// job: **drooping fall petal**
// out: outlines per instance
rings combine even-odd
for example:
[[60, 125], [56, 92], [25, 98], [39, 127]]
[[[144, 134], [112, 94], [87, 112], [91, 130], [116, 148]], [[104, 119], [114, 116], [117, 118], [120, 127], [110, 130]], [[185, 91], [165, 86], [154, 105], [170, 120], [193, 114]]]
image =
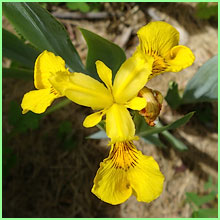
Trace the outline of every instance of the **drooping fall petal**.
[[143, 155], [140, 151], [139, 152], [131, 141], [126, 142], [118, 142], [113, 144], [109, 155], [104, 161], [100, 163], [100, 167], [95, 177], [93, 186], [92, 191], [97, 197], [106, 202], [114, 205], [122, 203], [130, 197], [132, 193], [136, 196], [138, 201], [146, 202], [150, 202], [155, 199], [161, 194], [163, 187], [164, 176], [160, 171], [159, 167], [156, 161], [151, 157]]
[[61, 97], [61, 95], [57, 93], [54, 89], [50, 88], [46, 89], [35, 90], [31, 91], [25, 94], [22, 101], [21, 106], [23, 110], [22, 113], [24, 114], [28, 112], [29, 111], [31, 111], [38, 114], [45, 112], [45, 111], [49, 105], [50, 106], [54, 99]]

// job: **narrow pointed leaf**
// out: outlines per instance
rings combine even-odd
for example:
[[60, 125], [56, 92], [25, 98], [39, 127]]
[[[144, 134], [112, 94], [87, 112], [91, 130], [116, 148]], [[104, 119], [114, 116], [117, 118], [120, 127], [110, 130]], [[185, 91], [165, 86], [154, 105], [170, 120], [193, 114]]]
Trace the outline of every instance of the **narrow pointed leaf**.
[[[139, 127], [137, 135], [140, 136], [146, 136], [151, 135], [155, 133], [159, 133], [164, 131], [169, 130], [175, 129], [181, 126], [182, 125], [186, 124], [192, 116], [193, 116], [194, 112], [190, 112], [181, 118], [170, 124], [162, 127], [152, 127], [148, 126], [143, 117], [141, 117], [141, 124], [140, 122]], [[139, 117], [138, 114], [137, 117]]]
[[34, 68], [34, 64], [36, 59], [39, 54], [39, 51], [38, 51], [26, 44], [16, 36], [10, 32], [4, 29], [2, 31], [2, 40], [3, 38], [2, 47], [3, 57], [6, 57], [14, 61], [16, 61], [23, 65], [32, 69]]
[[24, 2], [3, 2], [3, 13], [8, 19], [14, 27], [25, 39], [30, 41], [33, 45], [41, 50], [41, 51], [46, 50], [50, 51], [60, 56], [65, 60], [67, 65], [71, 71], [81, 72], [85, 72], [84, 67], [79, 56], [68, 35], [63, 25], [59, 22], [45, 9], [41, 7], [38, 3]]

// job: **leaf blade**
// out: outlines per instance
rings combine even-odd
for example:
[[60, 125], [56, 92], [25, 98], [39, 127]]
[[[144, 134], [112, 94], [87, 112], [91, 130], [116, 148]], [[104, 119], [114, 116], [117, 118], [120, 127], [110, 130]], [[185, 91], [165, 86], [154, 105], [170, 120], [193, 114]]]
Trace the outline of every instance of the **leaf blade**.
[[3, 10], [4, 14], [12, 24], [19, 33], [27, 39], [34, 45], [42, 51], [44, 50], [48, 50], [62, 57], [65, 61], [67, 65], [72, 71], [81, 72], [86, 72], [79, 56], [75, 48], [72, 44], [68, 35], [63, 25], [59, 22], [47, 11], [43, 8], [37, 3], [23, 2], [15, 2], [17, 3], [9, 2], [3, 2]]

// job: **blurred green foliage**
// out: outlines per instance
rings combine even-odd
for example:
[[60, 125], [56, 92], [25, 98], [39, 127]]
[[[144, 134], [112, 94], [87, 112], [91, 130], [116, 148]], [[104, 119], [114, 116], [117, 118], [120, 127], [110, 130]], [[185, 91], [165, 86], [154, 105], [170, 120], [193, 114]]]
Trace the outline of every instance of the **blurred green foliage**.
[[77, 143], [77, 139], [75, 135], [74, 134], [72, 124], [70, 121], [64, 121], [59, 125], [58, 134], [58, 138], [61, 144], [62, 143], [63, 148], [68, 151], [74, 149], [76, 147]]
[[192, 217], [195, 218], [211, 218], [218, 217], [218, 210], [215, 206], [215, 203], [217, 207], [218, 183], [214, 184], [212, 180], [212, 177], [209, 177], [209, 179], [204, 185], [204, 189], [206, 190], [206, 194], [200, 196], [195, 193], [191, 192], [187, 192], [186, 195], [186, 200], [191, 206], [193, 210]]
[[169, 83], [169, 88], [167, 92], [167, 94], [165, 98], [167, 102], [170, 106], [171, 108], [176, 109], [183, 104], [188, 104], [192, 103], [205, 102], [217, 101], [218, 97], [218, 56], [216, 55], [210, 59], [204, 64], [202, 65], [192, 78], [187, 84], [182, 95], [181, 94], [178, 89], [178, 85], [177, 83], [173, 81]]
[[209, 5], [208, 2], [201, 2], [197, 4], [196, 9], [196, 16], [201, 19], [208, 20], [212, 18], [216, 21], [218, 20], [218, 3], [214, 4], [216, 5]]

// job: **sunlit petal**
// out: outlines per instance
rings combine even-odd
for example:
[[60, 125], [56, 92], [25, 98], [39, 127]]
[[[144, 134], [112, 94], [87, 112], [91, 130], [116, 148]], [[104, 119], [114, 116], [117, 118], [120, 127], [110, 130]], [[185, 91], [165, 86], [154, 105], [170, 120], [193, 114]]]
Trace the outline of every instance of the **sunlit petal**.
[[98, 60], [95, 64], [96, 64], [97, 71], [100, 78], [111, 91], [112, 88], [112, 70], [107, 67], [103, 62]]
[[22, 101], [21, 106], [23, 110], [22, 113], [24, 114], [28, 112], [29, 111], [40, 114], [41, 113], [45, 112], [48, 106], [50, 106], [54, 99], [61, 97], [54, 89], [41, 89], [39, 90], [34, 90], [29, 92], [25, 94]]
[[114, 142], [134, 139], [135, 129], [134, 123], [129, 112], [125, 106], [116, 104], [113, 104], [106, 112], [106, 132], [108, 137], [111, 138], [111, 142], [114, 143]]
[[92, 191], [97, 197], [106, 202], [114, 205], [122, 203], [130, 197], [132, 193], [136, 196], [138, 201], [146, 202], [150, 202], [155, 199], [161, 194], [163, 187], [164, 176], [160, 171], [157, 163], [153, 158], [148, 156], [144, 156], [141, 152], [137, 150], [133, 143], [130, 140], [125, 142], [118, 142], [112, 145], [112, 147], [109, 156], [102, 162], [94, 180], [94, 185]]
[[84, 123], [83, 121], [83, 126], [86, 127], [92, 127], [98, 124], [101, 120], [103, 116], [103, 111], [101, 111], [91, 114], [85, 118]]
[[131, 101], [130, 100], [126, 106], [131, 109], [135, 110], [139, 110], [143, 109], [146, 105], [147, 104], [146, 99], [138, 97], [133, 98]]
[[72, 73], [72, 74], [68, 76], [63, 74], [52, 77], [50, 79], [51, 84], [62, 94], [63, 94], [68, 98], [74, 102], [81, 105], [90, 107], [94, 109], [94, 110], [98, 110], [103, 109], [111, 105], [113, 101], [112, 96], [110, 92], [103, 84], [89, 76], [82, 73]]
[[49, 52], [45, 50], [45, 51], [40, 54], [36, 60], [34, 70], [34, 83], [36, 88], [39, 89], [50, 88], [51, 86], [50, 82], [48, 80], [52, 75], [60, 72], [69, 73], [67, 69], [65, 67], [65, 62], [60, 56], [56, 56], [51, 52]]
[[156, 54], [162, 57], [166, 55], [168, 51], [179, 43], [179, 32], [171, 25], [165, 22], [161, 21], [154, 21], [156, 22], [151, 22], [149, 23], [145, 26], [140, 29], [137, 33], [139, 38], [140, 44], [140, 49], [146, 54], [152, 55]]
[[113, 94], [116, 102], [124, 104], [123, 103], [128, 101], [135, 97], [138, 93], [141, 88], [143, 88], [147, 81], [152, 69], [153, 57], [149, 57], [149, 59], [145, 59], [141, 54], [136, 54], [124, 62], [117, 73], [115, 77], [114, 83], [113, 86]]
[[189, 48], [185, 46], [179, 45], [180, 46], [173, 47], [165, 58], [169, 66], [168, 67], [166, 71], [178, 72], [187, 67], [191, 66], [195, 59], [195, 58], [192, 52]]

